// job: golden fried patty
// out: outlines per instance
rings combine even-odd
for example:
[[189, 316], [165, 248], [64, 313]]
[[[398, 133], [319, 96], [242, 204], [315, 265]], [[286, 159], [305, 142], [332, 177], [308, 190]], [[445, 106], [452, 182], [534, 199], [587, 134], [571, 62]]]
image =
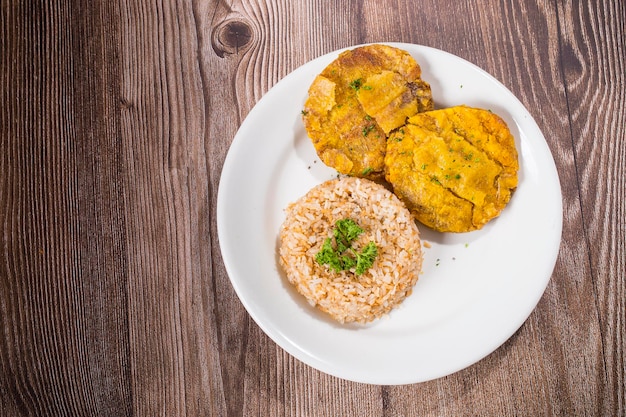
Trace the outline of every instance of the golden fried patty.
[[303, 122], [321, 160], [341, 173], [355, 176], [382, 177], [387, 136], [394, 129], [405, 124], [408, 117], [433, 108], [430, 86], [421, 79], [421, 69], [412, 56], [407, 52], [397, 48], [378, 44], [356, 48], [342, 53], [315, 78], [309, 89], [303, 112]]
[[408, 207], [418, 221], [436, 230], [444, 232], [464, 232], [479, 229], [490, 220], [499, 215], [510, 199], [512, 193], [517, 186], [518, 159], [514, 139], [505, 122], [497, 115], [487, 110], [460, 106], [422, 113], [411, 117], [406, 125], [392, 133], [388, 139], [385, 159], [386, 179], [393, 187], [394, 191]]

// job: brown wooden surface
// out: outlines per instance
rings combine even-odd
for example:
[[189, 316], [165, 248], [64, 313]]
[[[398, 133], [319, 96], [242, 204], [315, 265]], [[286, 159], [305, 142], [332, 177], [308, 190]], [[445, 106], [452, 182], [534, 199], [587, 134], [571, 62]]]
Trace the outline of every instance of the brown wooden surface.
[[[68, 2], [0, 0], [0, 416], [124, 416], [459, 416], [468, 415], [626, 416], [626, 255], [626, 4], [620, 1], [459, 1], [417, 0], [353, 1], [154, 1], [103, 0]], [[286, 74], [319, 55], [350, 45], [382, 41], [399, 41], [438, 47], [477, 64], [500, 80], [519, 97], [539, 124], [553, 153], [562, 184], [564, 224], [560, 254], [548, 288], [534, 312], [514, 336], [491, 355], [467, 369], [435, 381], [405, 386], [377, 386], [349, 382], [318, 372], [288, 355], [259, 329], [238, 300], [225, 271], [218, 244], [215, 207], [222, 163], [239, 125], [261, 96]]]

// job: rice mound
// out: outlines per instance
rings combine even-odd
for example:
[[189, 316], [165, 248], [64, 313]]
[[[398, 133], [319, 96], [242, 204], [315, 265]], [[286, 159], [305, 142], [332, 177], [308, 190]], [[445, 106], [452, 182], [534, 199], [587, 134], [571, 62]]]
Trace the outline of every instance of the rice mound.
[[[357, 322], [366, 323], [384, 315], [410, 295], [421, 271], [422, 261], [421, 243], [417, 226], [409, 211], [393, 193], [375, 182], [361, 178], [347, 177], [327, 181], [315, 187], [297, 201], [286, 208], [286, 218], [280, 229], [279, 263], [284, 270], [290, 283], [314, 306], [327, 313], [341, 323]], [[315, 258], [326, 238], [332, 236], [336, 221], [347, 218], [354, 220], [364, 231], [354, 242], [354, 248], [361, 248], [373, 240], [378, 248], [378, 254], [371, 268], [357, 276], [354, 270], [336, 272], [327, 265], [320, 265]]]

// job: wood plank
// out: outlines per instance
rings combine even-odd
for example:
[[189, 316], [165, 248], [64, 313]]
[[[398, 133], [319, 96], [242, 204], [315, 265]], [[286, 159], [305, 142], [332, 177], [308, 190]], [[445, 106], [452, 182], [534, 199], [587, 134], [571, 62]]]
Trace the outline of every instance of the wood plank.
[[626, 217], [624, 213], [626, 165], [626, 104], [625, 33], [623, 23], [626, 19], [626, 6], [621, 2], [604, 1], [594, 5], [580, 4], [559, 4], [562, 60], [562, 68], [568, 100], [572, 144], [574, 151], [575, 174], [569, 180], [578, 184], [584, 231], [578, 241], [587, 248], [590, 271], [586, 277], [589, 291], [594, 295], [588, 304], [580, 307], [599, 315], [602, 340], [601, 353], [596, 353], [605, 363], [605, 383], [593, 387], [598, 398], [597, 413], [605, 415], [622, 415], [626, 413], [626, 394], [623, 387], [626, 376], [626, 362], [624, 355], [626, 348], [626, 322], [624, 318], [626, 294]]
[[[127, 415], [131, 404], [126, 351], [128, 347], [126, 305], [124, 249], [124, 227], [119, 189], [115, 185], [119, 179], [117, 143], [106, 116], [116, 107], [107, 89], [111, 73], [94, 61], [100, 53], [107, 53], [107, 23], [100, 20], [98, 6], [77, 8], [69, 4], [14, 3], [3, 7], [2, 20], [3, 41], [2, 102], [2, 145], [0, 213], [3, 239], [0, 304], [3, 335], [0, 344], [1, 370], [0, 386], [2, 415], [77, 415], [104, 412]], [[96, 34], [91, 40], [84, 31], [88, 28]]]
[[120, 133], [123, 143], [126, 193], [124, 197], [128, 264], [129, 330], [134, 414], [142, 415], [225, 415], [225, 408], [221, 359], [217, 346], [219, 322], [214, 318], [217, 296], [212, 263], [217, 246], [212, 229], [216, 188], [215, 169], [212, 165], [212, 144], [206, 133], [208, 120], [206, 106], [215, 85], [200, 71], [195, 10], [190, 3], [165, 2], [141, 4], [122, 2], [120, 6], [120, 97], [123, 104], [120, 120]]

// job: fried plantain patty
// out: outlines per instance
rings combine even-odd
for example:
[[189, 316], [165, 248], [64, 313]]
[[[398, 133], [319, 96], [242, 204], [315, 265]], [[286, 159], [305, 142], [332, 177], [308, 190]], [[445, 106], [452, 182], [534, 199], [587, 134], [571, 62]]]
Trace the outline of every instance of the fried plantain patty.
[[303, 112], [303, 122], [320, 159], [327, 165], [336, 169], [339, 173], [370, 178], [382, 178], [384, 171], [384, 161], [387, 135], [394, 129], [405, 124], [407, 119], [419, 112], [434, 109], [430, 86], [421, 79], [421, 69], [415, 60], [408, 52], [386, 45], [375, 44], [356, 48], [342, 53], [316, 77], [309, 89]]
[[460, 106], [422, 113], [411, 117], [406, 125], [393, 132], [388, 139], [385, 159], [386, 179], [393, 187], [395, 194], [402, 199], [418, 221], [438, 231], [447, 232], [464, 232], [478, 229], [498, 215], [508, 203], [517, 185], [518, 157], [514, 139], [505, 122], [497, 115], [487, 110]]

